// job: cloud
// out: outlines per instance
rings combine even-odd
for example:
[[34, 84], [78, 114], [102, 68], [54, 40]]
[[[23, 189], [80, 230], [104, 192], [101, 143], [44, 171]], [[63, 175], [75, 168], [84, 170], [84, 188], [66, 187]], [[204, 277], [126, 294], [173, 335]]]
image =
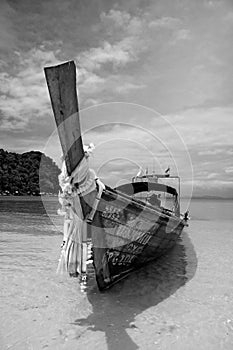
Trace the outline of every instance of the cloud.
[[82, 93], [90, 95], [96, 92], [105, 84], [106, 80], [106, 79], [87, 69], [81, 66], [80, 68], [78, 67], [77, 75], [78, 87], [81, 91], [82, 89]]
[[[130, 26], [132, 22], [132, 17], [128, 12], [124, 11], [117, 10], [115, 9], [111, 9], [108, 13], [104, 12], [101, 13], [100, 16], [101, 23], [108, 27], [112, 26], [113, 25], [116, 27], [121, 28], [128, 27]], [[133, 20], [136, 21], [136, 16]]]
[[148, 27], [144, 17], [133, 16], [126, 12], [112, 9], [107, 13], [103, 12], [100, 16], [100, 23], [95, 26], [95, 31], [102, 33], [102, 42], [97, 47], [93, 47], [81, 53], [77, 58], [77, 60], [81, 66], [91, 71], [99, 70], [105, 65], [109, 63], [113, 65], [113, 68], [118, 68], [126, 65], [131, 62], [137, 61], [142, 52], [147, 49], [146, 41], [142, 38], [142, 32]]
[[[125, 12], [112, 10], [107, 13], [102, 13], [101, 18], [101, 25], [109, 25], [115, 23], [120, 32], [120, 25], [124, 23], [124, 37], [111, 43], [105, 40], [97, 47], [93, 47], [83, 51], [77, 56], [78, 70], [78, 86], [80, 93], [81, 105], [85, 106], [102, 102], [115, 93], [121, 94], [133, 90], [140, 89], [145, 85], [127, 81], [127, 75], [125, 75], [123, 85], [121, 75], [113, 72], [107, 75], [104, 72], [106, 66], [111, 64], [114, 70], [123, 67], [129, 63], [138, 60], [140, 52], [144, 50], [143, 45], [138, 45], [137, 38], [143, 22], [139, 17], [134, 17]], [[28, 127], [33, 118], [43, 118], [47, 114], [50, 109], [43, 71], [43, 66], [58, 64], [62, 55], [60, 50], [51, 50], [52, 44], [49, 40], [38, 46], [24, 53], [18, 52], [14, 53], [16, 64], [13, 71], [8, 71], [2, 72], [0, 76], [1, 84], [0, 109], [2, 113], [1, 122], [1, 128], [7, 130], [18, 130]], [[60, 41], [60, 44], [56, 43], [55, 49], [63, 44]]]
[[[230, 64], [226, 66], [229, 55], [224, 47], [224, 42], [229, 42], [225, 34], [214, 25], [217, 20], [218, 28], [224, 28], [224, 13], [217, 16], [214, 10], [211, 16], [207, 18], [208, 10], [199, 5], [196, 10], [200, 10], [200, 15], [196, 22], [191, 12], [196, 6], [188, 6], [190, 12], [186, 18], [181, 10], [168, 16], [165, 10], [155, 16], [155, 8], [151, 5], [150, 10], [138, 12], [137, 15], [124, 11], [114, 9], [101, 14], [99, 23], [95, 24], [95, 36], [100, 38], [96, 41], [96, 46], [82, 51], [77, 57], [78, 67], [85, 69], [88, 73], [97, 75], [103, 81], [85, 85], [85, 79], [80, 86], [80, 94], [83, 98], [83, 104], [86, 105], [85, 99], [90, 98], [105, 102], [123, 99], [130, 101], [140, 101], [140, 103], [155, 106], [163, 112], [195, 105], [202, 105], [209, 100], [209, 105], [225, 103], [231, 99], [231, 82], [228, 75], [223, 72], [227, 69], [231, 70]], [[129, 89], [130, 94], [125, 95], [121, 88], [121, 84], [131, 85], [144, 85], [145, 89], [140, 95], [140, 89]], [[89, 90], [92, 96], [87, 96]]]
[[123, 10], [122, 11], [114, 9], [112, 9], [108, 12], [102, 12], [100, 16], [100, 21], [99, 25], [106, 30], [108, 30], [108, 36], [110, 39], [114, 37], [114, 39], [117, 38], [117, 40], [124, 38], [125, 35], [130, 36], [130, 35], [135, 36], [141, 33], [146, 23], [147, 14], [145, 13], [142, 15], [131, 15], [130, 13]]
[[127, 12], [112, 9], [108, 12], [103, 12], [100, 16], [100, 22], [94, 26], [95, 34], [100, 33], [101, 39], [96, 47], [92, 47], [78, 54], [76, 60], [78, 68], [78, 80], [82, 106], [87, 106], [87, 99], [97, 100], [103, 102], [116, 98], [116, 94], [121, 94], [144, 87], [144, 84], [136, 84], [130, 75], [126, 73], [123, 76], [122, 70], [130, 66], [130, 64], [138, 62], [143, 52], [147, 50], [147, 43], [144, 39], [142, 33], [147, 28], [147, 24], [143, 16], [132, 16]]
[[201, 107], [187, 109], [176, 114], [167, 115], [166, 117], [175, 127], [181, 135], [185, 143], [190, 147], [200, 147], [205, 145], [210, 147], [212, 147], [208, 149], [211, 151], [213, 147], [225, 145], [226, 146], [232, 146], [233, 134], [233, 118], [232, 120], [233, 107], [217, 107], [212, 107], [207, 108]]
[[[141, 13], [137, 15], [133, 15], [123, 10], [110, 9], [110, 11], [101, 13], [100, 18], [100, 22], [94, 26], [95, 35], [99, 34], [101, 38], [98, 42], [98, 46], [90, 48], [81, 52], [76, 59], [80, 71], [79, 78], [79, 89], [83, 97], [82, 101], [83, 105], [86, 105], [85, 99], [91, 97], [87, 94], [92, 94], [91, 99], [98, 100], [104, 102], [115, 100], [117, 94], [122, 95], [129, 92], [134, 92], [147, 86], [144, 82], [138, 83], [135, 82], [135, 76], [131, 73], [132, 66], [137, 66], [146, 56], [151, 51], [155, 44], [155, 31], [157, 31], [157, 35], [162, 31], [172, 30], [173, 33], [179, 35], [176, 40], [181, 40], [188, 37], [188, 32], [181, 29], [182, 22], [180, 19], [172, 17], [162, 17], [155, 20], [151, 18], [151, 14], [147, 12]], [[157, 41], [160, 42], [161, 38]]]
[[190, 30], [186, 29], [182, 28], [184, 29], [180, 29], [175, 32], [173, 41], [171, 42], [174, 44], [175, 44], [180, 41], [187, 40], [191, 39]]
[[189, 34], [189, 30], [180, 28], [182, 22], [180, 19], [171, 17], [162, 17], [152, 21], [148, 12], [137, 16], [130, 15], [128, 12], [111, 9], [108, 13], [103, 12], [100, 16], [100, 23], [95, 26], [95, 32], [99, 31], [105, 39], [98, 47], [92, 48], [82, 53], [78, 58], [80, 65], [90, 70], [98, 70], [104, 65], [110, 63], [115, 67], [120, 67], [132, 62], [137, 61], [142, 53], [147, 51], [154, 40], [154, 29], [162, 30], [167, 29], [172, 29], [176, 34], [176, 40], [184, 40], [188, 38]]
[[224, 145], [219, 145], [218, 148], [211, 147], [210, 149], [209, 145], [205, 145], [203, 149], [199, 151], [197, 151], [198, 155], [203, 157], [207, 157], [210, 159], [215, 158], [213, 159], [217, 160], [221, 159], [222, 156], [232, 156], [233, 154], [233, 145], [228, 145], [222, 144]]
[[[201, 187], [213, 188], [218, 185], [224, 186], [224, 188], [231, 186], [232, 180], [231, 176], [233, 147], [233, 121], [231, 117], [233, 112], [233, 107], [215, 107], [211, 108], [201, 108], [189, 109], [182, 111], [178, 114], [164, 116], [177, 131], [187, 148], [190, 154], [194, 173], [194, 177], [192, 181], [194, 185], [194, 190], [196, 194]], [[180, 156], [182, 157], [182, 144], [179, 144], [174, 138], [175, 133], [170, 128], [165, 128], [162, 132], [164, 140], [167, 134], [168, 141], [167, 143], [176, 156], [178, 167], [187, 166], [179, 160], [179, 148], [181, 152]], [[183, 170], [185, 175], [185, 170]]]
[[148, 25], [151, 28], [164, 28], [173, 29], [180, 25], [183, 22], [180, 19], [172, 17], [162, 17], [155, 20], [150, 21]]
[[5, 53], [6, 51], [14, 49], [16, 44], [16, 37], [14, 29], [12, 23], [11, 18], [15, 15], [15, 11], [13, 9], [8, 3], [7, 1], [3, 0], [0, 3], [0, 50]]
[[91, 98], [87, 98], [84, 102], [84, 108], [86, 108], [97, 105], [101, 104], [102, 101], [98, 99]]
[[[112, 185], [119, 180], [126, 177], [126, 169], [128, 178], [137, 173], [140, 165], [144, 168], [149, 167], [149, 171], [155, 170], [163, 173], [167, 166], [171, 166], [173, 174], [181, 173], [183, 178], [188, 178], [192, 177], [190, 168], [190, 164], [183, 145], [175, 134], [174, 129], [170, 130], [170, 125], [162, 117], [158, 117], [153, 111], [133, 104], [115, 103], [100, 106], [81, 112], [81, 123], [85, 123], [91, 127], [84, 133], [84, 143], [94, 142], [96, 147], [92, 161], [92, 165], [95, 170], [101, 168], [101, 174], [107, 183]], [[110, 175], [109, 167], [112, 167], [115, 162], [118, 170], [124, 169], [118, 178], [114, 174]], [[134, 164], [128, 171], [128, 167], [119, 165], [119, 158], [126, 159], [130, 164]], [[108, 167], [104, 164], [110, 163]]]
[[[188, 179], [192, 178], [192, 165], [194, 170], [194, 175], [193, 184], [198, 188], [199, 184], [198, 180], [207, 181], [220, 178], [226, 182], [230, 181], [230, 177], [225, 173], [224, 169], [232, 166], [233, 143], [232, 141], [233, 137], [232, 132], [233, 128], [231, 116], [233, 111], [232, 107], [199, 108], [183, 110], [178, 114], [171, 114], [164, 117], [159, 117], [152, 111], [128, 104], [109, 104], [109, 107], [105, 106], [100, 106], [92, 111], [89, 116], [82, 112], [82, 117], [88, 124], [88, 119], [92, 120], [92, 128], [85, 136], [88, 142], [93, 142], [97, 145], [96, 156], [96, 164], [118, 156], [127, 157], [140, 165], [152, 167], [154, 161], [157, 169], [163, 171], [168, 164], [171, 166], [173, 174], [177, 172], [182, 176], [182, 179]], [[98, 126], [94, 129], [95, 119], [97, 124], [106, 123], [111, 126], [103, 132], [103, 128]], [[115, 125], [109, 123], [112, 121], [119, 122]], [[187, 150], [191, 157], [191, 166]]]
[[213, 179], [219, 177], [219, 173], [209, 173], [206, 178], [209, 179]]
[[86, 52], [82, 53], [78, 59], [80, 66], [84, 67], [87, 69], [92, 71], [100, 69], [104, 64], [111, 63], [116, 67], [125, 65], [129, 62], [135, 59], [136, 57], [133, 52], [130, 40], [127, 38], [113, 45], [107, 42], [104, 42], [101, 47], [92, 48]]
[[120, 85], [121, 86], [116, 87], [116, 91], [119, 93], [126, 93], [132, 90], [136, 90], [145, 88], [147, 86], [144, 84], [138, 84], [127, 82]]
[[33, 48], [24, 55], [18, 54], [18, 71], [15, 75], [5, 72], [0, 74], [0, 90], [1, 94], [0, 99], [0, 108], [2, 115], [0, 122], [1, 122], [1, 129], [18, 131], [17, 130], [29, 127], [29, 123], [35, 119], [37, 120], [45, 117], [50, 109], [46, 84], [43, 69], [47, 65], [59, 62], [52, 51], [45, 51], [40, 48]]
[[205, 0], [204, 5], [211, 8], [218, 8], [218, 7], [223, 5], [224, 1], [220, 0]]
[[230, 173], [230, 174], [233, 173], [233, 166], [229, 166], [231, 167], [228, 167], [224, 169], [227, 174]]
[[225, 20], [230, 22], [231, 24], [233, 21], [233, 11], [229, 11], [225, 16]]

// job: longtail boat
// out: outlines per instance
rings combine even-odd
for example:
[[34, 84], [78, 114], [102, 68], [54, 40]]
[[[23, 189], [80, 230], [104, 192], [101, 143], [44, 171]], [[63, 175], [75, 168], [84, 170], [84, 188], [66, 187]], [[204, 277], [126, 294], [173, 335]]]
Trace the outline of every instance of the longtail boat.
[[86, 287], [87, 273], [88, 247], [92, 252], [92, 260], [95, 272], [97, 284], [101, 291], [110, 287], [133, 271], [142, 267], [147, 263], [159, 257], [173, 247], [187, 222], [188, 216], [180, 214], [179, 194], [180, 184], [177, 189], [164, 183], [164, 180], [174, 178], [181, 184], [178, 176], [170, 176], [169, 172], [162, 174], [139, 175], [131, 179], [129, 183], [113, 188], [102, 183], [93, 170], [89, 168], [88, 158], [92, 150], [92, 146], [84, 146], [81, 135], [77, 94], [76, 87], [76, 67], [74, 62], [70, 61], [56, 66], [44, 68], [53, 111], [63, 152], [64, 160], [62, 172], [59, 178], [61, 188], [60, 201], [63, 208], [59, 211], [64, 217], [64, 233], [61, 256], [58, 268], [60, 272], [66, 271], [71, 276], [79, 277], [82, 286]]

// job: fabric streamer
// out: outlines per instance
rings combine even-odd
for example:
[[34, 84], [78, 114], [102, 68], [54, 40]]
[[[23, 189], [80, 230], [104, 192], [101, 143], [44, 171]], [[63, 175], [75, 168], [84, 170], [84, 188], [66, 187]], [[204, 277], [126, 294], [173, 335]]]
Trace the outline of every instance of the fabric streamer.
[[96, 183], [97, 181], [99, 190], [91, 212], [91, 215], [93, 219], [98, 203], [105, 185], [97, 178], [95, 172], [89, 168], [88, 158], [93, 151], [94, 147], [92, 144], [84, 147], [85, 156], [69, 177], [67, 173], [65, 162], [63, 160], [62, 171], [59, 177], [59, 183], [63, 193], [59, 193], [59, 201], [61, 205], [61, 209], [58, 210], [58, 214], [64, 216], [64, 231], [62, 248], [58, 266], [57, 273], [61, 274], [66, 273], [74, 277], [86, 272], [87, 248], [87, 223], [83, 215], [82, 209], [79, 196], [88, 194], [96, 189]]

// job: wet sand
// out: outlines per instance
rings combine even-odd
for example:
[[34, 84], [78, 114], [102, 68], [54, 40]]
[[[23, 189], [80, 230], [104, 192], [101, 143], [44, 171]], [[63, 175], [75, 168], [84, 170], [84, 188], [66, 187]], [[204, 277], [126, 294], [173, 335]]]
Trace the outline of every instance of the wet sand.
[[1, 320], [0, 339], [1, 349], [15, 349], [19, 350], [34, 349], [87, 349], [115, 350], [154, 349], [193, 350], [220, 349], [229, 350], [233, 348], [233, 245], [232, 220], [216, 221], [194, 220], [174, 249], [157, 261], [134, 273], [105, 293], [98, 293], [94, 278], [89, 279], [88, 293], [81, 294], [77, 280], [55, 275], [62, 236], [52, 232], [48, 235], [36, 234], [35, 230], [43, 228], [39, 226], [30, 232], [18, 232], [5, 222], [1, 231], [1, 266], [0, 270], [1, 296], [0, 313]]

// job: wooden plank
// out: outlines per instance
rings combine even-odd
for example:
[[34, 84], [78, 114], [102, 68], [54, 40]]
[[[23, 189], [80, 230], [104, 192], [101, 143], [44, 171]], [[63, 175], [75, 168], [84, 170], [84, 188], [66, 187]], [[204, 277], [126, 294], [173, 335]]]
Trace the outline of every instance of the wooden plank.
[[82, 159], [84, 157], [84, 153], [80, 126], [77, 94], [76, 89], [76, 69], [74, 61], [70, 61], [63, 64], [51, 67], [47, 67], [44, 69], [53, 111], [64, 156], [68, 174], [69, 176]]

